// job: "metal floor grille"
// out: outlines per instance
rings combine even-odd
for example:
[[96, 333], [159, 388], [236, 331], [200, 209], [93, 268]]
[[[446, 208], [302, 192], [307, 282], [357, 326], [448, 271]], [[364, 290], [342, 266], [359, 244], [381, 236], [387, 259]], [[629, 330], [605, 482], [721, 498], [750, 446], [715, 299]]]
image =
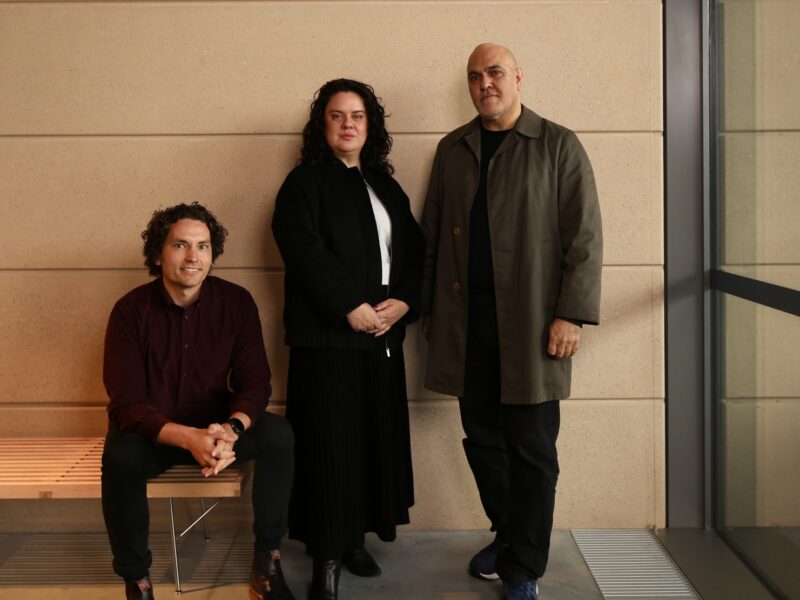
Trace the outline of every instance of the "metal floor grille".
[[782, 528], [781, 531], [785, 537], [786, 537], [796, 545], [796, 546], [800, 547], [800, 528]]
[[650, 530], [607, 530], [573, 529], [571, 532], [604, 598], [608, 600], [667, 599], [700, 599], [684, 575], [672, 560]]
[[[50, 534], [26, 536], [4, 536], [13, 542], [0, 550], [0, 585], [58, 584], [62, 585], [97, 584], [118, 584], [119, 580], [111, 568], [112, 558], [107, 536], [103, 534]], [[209, 583], [222, 584], [247, 582], [252, 556], [252, 535], [211, 531], [212, 539], [207, 544], [201, 535], [191, 534], [179, 541], [182, 581], [194, 583]], [[153, 564], [150, 570], [154, 583], [173, 583], [171, 542], [168, 533], [153, 533], [150, 537], [150, 548], [153, 554]]]

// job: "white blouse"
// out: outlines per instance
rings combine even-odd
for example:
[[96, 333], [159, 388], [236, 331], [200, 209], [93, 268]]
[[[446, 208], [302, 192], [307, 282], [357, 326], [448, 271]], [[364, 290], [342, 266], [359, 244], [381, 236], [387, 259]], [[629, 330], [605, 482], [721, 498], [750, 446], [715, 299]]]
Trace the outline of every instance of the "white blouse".
[[391, 244], [392, 226], [390, 217], [384, 206], [372, 188], [365, 180], [377, 226], [382, 263], [382, 285], [388, 285], [389, 283], [391, 264]]

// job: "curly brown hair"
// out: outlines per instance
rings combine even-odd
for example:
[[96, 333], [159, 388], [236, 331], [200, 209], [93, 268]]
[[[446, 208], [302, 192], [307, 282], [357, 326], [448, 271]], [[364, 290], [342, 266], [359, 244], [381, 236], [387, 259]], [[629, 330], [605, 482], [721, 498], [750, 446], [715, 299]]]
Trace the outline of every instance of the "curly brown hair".
[[334, 155], [325, 138], [325, 110], [331, 98], [336, 94], [342, 92], [352, 92], [358, 94], [364, 102], [367, 118], [367, 139], [360, 153], [360, 160], [363, 165], [390, 175], [395, 171], [388, 158], [392, 145], [392, 139], [385, 127], [385, 111], [380, 99], [376, 96], [372, 87], [355, 80], [341, 78], [326, 82], [316, 93], [311, 105], [309, 119], [303, 130], [303, 142], [300, 163], [305, 165], [326, 162], [334, 159]]
[[148, 267], [151, 276], [162, 276], [162, 267], [156, 263], [160, 257], [164, 243], [169, 234], [172, 225], [182, 219], [193, 219], [204, 223], [209, 229], [211, 236], [212, 260], [214, 261], [224, 253], [224, 245], [228, 232], [217, 219], [213, 213], [197, 202], [189, 204], [183, 203], [160, 210], [155, 210], [146, 229], [140, 234], [144, 241], [143, 254], [145, 258], [144, 264]]

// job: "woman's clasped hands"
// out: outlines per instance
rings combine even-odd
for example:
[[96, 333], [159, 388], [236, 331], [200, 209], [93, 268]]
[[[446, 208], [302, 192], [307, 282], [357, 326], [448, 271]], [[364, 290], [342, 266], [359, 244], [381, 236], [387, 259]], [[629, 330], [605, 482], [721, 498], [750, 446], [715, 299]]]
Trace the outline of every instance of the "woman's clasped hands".
[[379, 337], [387, 333], [395, 323], [403, 317], [409, 310], [408, 304], [401, 300], [390, 298], [374, 306], [364, 302], [347, 314], [346, 318], [349, 325], [354, 331], [367, 333]]

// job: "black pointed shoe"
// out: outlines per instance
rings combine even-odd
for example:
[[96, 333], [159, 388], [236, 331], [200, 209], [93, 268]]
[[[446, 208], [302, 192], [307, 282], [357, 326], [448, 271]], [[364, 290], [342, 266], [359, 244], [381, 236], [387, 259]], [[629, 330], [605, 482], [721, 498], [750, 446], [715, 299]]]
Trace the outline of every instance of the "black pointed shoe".
[[309, 592], [309, 600], [338, 600], [338, 589], [341, 567], [340, 561], [336, 560], [323, 560], [315, 558], [313, 562], [313, 570], [311, 586]]
[[381, 568], [367, 550], [363, 546], [359, 548], [345, 552], [343, 556], [343, 563], [350, 572], [355, 575], [361, 577], [375, 577], [382, 573]]
[[256, 549], [251, 570], [249, 594], [251, 600], [296, 600], [285, 581], [280, 564], [280, 554], [278, 550], [266, 551]]
[[151, 580], [149, 576], [145, 576], [144, 578], [137, 580], [125, 580], [126, 600], [154, 600], [154, 594]]

